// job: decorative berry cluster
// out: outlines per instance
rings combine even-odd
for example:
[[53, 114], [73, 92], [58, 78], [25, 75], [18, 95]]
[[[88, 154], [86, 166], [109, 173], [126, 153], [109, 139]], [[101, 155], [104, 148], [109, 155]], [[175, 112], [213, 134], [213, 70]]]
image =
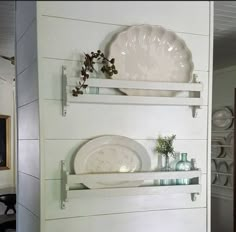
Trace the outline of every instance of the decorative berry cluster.
[[89, 54], [85, 53], [85, 58], [81, 71], [81, 81], [79, 81], [79, 85], [75, 87], [72, 91], [72, 95], [74, 96], [78, 96], [79, 94], [83, 94], [83, 90], [87, 88], [89, 86], [86, 84], [86, 80], [89, 78], [89, 74], [94, 72], [95, 71], [94, 64], [96, 63], [100, 65], [100, 71], [102, 71], [102, 72], [110, 77], [114, 74], [116, 74], [119, 72], [116, 70], [115, 63], [115, 59], [113, 58], [109, 60], [109, 59], [105, 57], [104, 53], [103, 53], [99, 50], [96, 52], [92, 52]]

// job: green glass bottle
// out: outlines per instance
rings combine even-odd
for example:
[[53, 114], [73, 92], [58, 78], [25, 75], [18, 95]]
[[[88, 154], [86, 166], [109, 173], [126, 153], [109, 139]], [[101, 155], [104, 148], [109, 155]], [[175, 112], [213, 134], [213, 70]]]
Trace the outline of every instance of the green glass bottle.
[[[190, 171], [192, 166], [190, 161], [187, 160], [187, 153], [181, 153], [181, 159], [176, 165], [176, 171]], [[183, 179], [177, 179], [176, 182], [177, 185], [186, 185], [190, 184], [190, 179], [186, 178], [181, 178]]]

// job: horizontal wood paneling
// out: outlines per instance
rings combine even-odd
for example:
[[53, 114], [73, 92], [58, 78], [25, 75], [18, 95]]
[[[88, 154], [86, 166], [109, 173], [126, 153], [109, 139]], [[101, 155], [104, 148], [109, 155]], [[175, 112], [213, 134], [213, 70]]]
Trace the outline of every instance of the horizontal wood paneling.
[[17, 76], [17, 86], [16, 84], [17, 90], [17, 103], [18, 107], [19, 107], [26, 104], [38, 99], [38, 86], [37, 67], [37, 61], [36, 61], [31, 65], [27, 69]]
[[202, 191], [197, 200], [193, 202], [190, 194], [158, 195], [129, 196], [119, 197], [114, 197], [100, 198], [95, 196], [92, 198], [73, 199], [68, 201], [66, 204], [66, 209], [62, 210], [60, 207], [60, 202], [61, 188], [60, 181], [56, 180], [49, 180], [45, 182], [46, 190], [45, 198], [47, 207], [46, 208], [46, 218], [48, 219], [63, 218], [81, 216], [97, 215], [119, 213], [132, 212], [154, 210], [174, 209], [179, 208], [187, 208], [206, 207], [206, 175], [202, 175]]
[[33, 22], [35, 23], [32, 23], [27, 31], [21, 39], [17, 42], [16, 49], [16, 63], [17, 61], [16, 71], [17, 75], [20, 73], [25, 69], [36, 59], [37, 53], [37, 48], [36, 21]]
[[18, 143], [18, 170], [25, 173], [33, 176], [39, 178], [39, 172], [40, 174], [39, 165], [39, 140], [19, 140]]
[[206, 139], [207, 133], [207, 107], [203, 106], [198, 112], [198, 117], [193, 119], [191, 107], [185, 106], [146, 106], [118, 105], [90, 104], [71, 104], [68, 108], [68, 113], [66, 117], [62, 117], [62, 108], [61, 101], [49, 100], [44, 100], [44, 113], [45, 139], [90, 139], [97, 136], [111, 134], [123, 135], [135, 139], [145, 139], [156, 138], [158, 134], [176, 134], [179, 139]]
[[17, 232], [38, 232], [40, 231], [39, 227], [40, 223], [39, 222], [39, 218], [34, 215], [29, 211], [23, 207], [19, 204], [17, 204], [17, 221], [16, 219], [17, 227]]
[[142, 212], [136, 213], [122, 214], [108, 215], [89, 217], [74, 218], [59, 220], [51, 220], [46, 222], [45, 232], [49, 232], [53, 231], [62, 232], [66, 231], [69, 232], [79, 231], [98, 232], [102, 231], [105, 232], [110, 232], [112, 229], [112, 232], [132, 232], [130, 231], [141, 232], [147, 231], [150, 232], [163, 231], [170, 232], [168, 231], [181, 232], [206, 232], [206, 211], [205, 207], [200, 209], [173, 210], [161, 211]]
[[38, 101], [35, 101], [31, 103], [22, 107], [18, 108], [18, 139], [39, 139], [39, 120], [38, 105]]
[[19, 172], [18, 173], [18, 182], [19, 180], [18, 186], [18, 190], [17, 201], [26, 208], [34, 214], [38, 216], [39, 216], [40, 210], [40, 183], [39, 179], [33, 177], [23, 173]]
[[[55, 58], [77, 60], [81, 60], [81, 55], [84, 52], [96, 51], [98, 49], [102, 50], [107, 49], [108, 44], [111, 42], [113, 37], [119, 32], [126, 28], [122, 26], [99, 24], [88, 22], [78, 21], [56, 18], [42, 17], [40, 22], [41, 24], [41, 32], [43, 36], [40, 41], [41, 55], [44, 57], [51, 57]], [[192, 53], [194, 65], [196, 70], [208, 71], [208, 50], [209, 42], [207, 36], [194, 35], [190, 34], [178, 33], [181, 38], [184, 39], [187, 45]], [[202, 51], [206, 51], [203, 54]]]
[[209, 34], [209, 11], [209, 2], [176, 2], [156, 1], [135, 2], [129, 1], [123, 2], [91, 1], [85, 2], [81, 1], [79, 2], [70, 2], [70, 5], [65, 2], [58, 2], [56, 5], [51, 2], [40, 2], [38, 10], [39, 14], [78, 19], [114, 24], [124, 25], [141, 24], [145, 23], [157, 25], [161, 25], [170, 29], [182, 32], [187, 32], [199, 34]]
[[[75, 199], [68, 202], [66, 210], [61, 210], [60, 205], [60, 160], [65, 159], [71, 172], [73, 158], [82, 143], [97, 136], [111, 134], [123, 135], [137, 140], [145, 146], [152, 157], [153, 163], [157, 163], [152, 153], [156, 137], [160, 134], [165, 135], [176, 134], [178, 139], [175, 144], [176, 150], [189, 153], [189, 159], [193, 157], [197, 159], [197, 166], [207, 173], [206, 159], [208, 100], [209, 26], [209, 2], [146, 2], [80, 2], [41, 2], [37, 3], [38, 7], [38, 28], [40, 33], [39, 40], [40, 85], [46, 87], [40, 91], [43, 100], [41, 106], [44, 143], [43, 147], [44, 163], [45, 209], [46, 223], [45, 232], [53, 231], [62, 232], [83, 231], [94, 232], [107, 231], [118, 232], [170, 231], [181, 232], [206, 232], [206, 210], [207, 184], [206, 175], [203, 174], [202, 193], [196, 202], [191, 201], [190, 195], [181, 195], [177, 194], [170, 196], [161, 195], [157, 196], [149, 196], [105, 198]], [[66, 118], [62, 116], [61, 95], [61, 68], [62, 64], [70, 65], [68, 69], [78, 73], [81, 59], [81, 53], [99, 49], [105, 50], [115, 34], [131, 25], [145, 23], [163, 26], [178, 33], [179, 36], [185, 40], [193, 55], [193, 61], [200, 80], [204, 82], [204, 106], [199, 110], [198, 117], [193, 119], [190, 107], [170, 106], [134, 106], [94, 104], [70, 104]], [[133, 212], [136, 211], [148, 211], [152, 212]]]
[[[66, 65], [67, 67], [67, 72], [68, 77], [75, 77], [75, 76], [79, 77], [80, 70], [80, 66], [77, 61], [55, 60], [57, 59], [42, 59], [42, 67], [43, 69], [42, 73], [43, 73], [42, 77], [45, 84], [45, 85], [42, 91], [44, 99], [55, 99], [60, 100], [62, 96], [62, 85], [61, 87], [62, 79], [62, 65]], [[203, 102], [204, 105], [208, 105], [208, 77], [209, 73], [207, 72], [198, 71], [194, 71], [198, 76], [198, 81], [201, 81], [203, 84], [203, 90], [202, 94]]]
[[[60, 160], [66, 160], [66, 164], [69, 171], [73, 174], [73, 161], [75, 156], [77, 152], [88, 140], [46, 140], [44, 145], [45, 155], [45, 179], [60, 179], [61, 177]], [[206, 173], [206, 140], [176, 140], [174, 144], [175, 149], [176, 153], [183, 152], [188, 152], [188, 159], [195, 158], [197, 163], [197, 167], [201, 169], [203, 173]], [[136, 140], [146, 148], [152, 161], [152, 169], [156, 168], [157, 162], [157, 154], [154, 152], [156, 140]]]
[[21, 2], [16, 1], [16, 19], [17, 17], [16, 24], [16, 39], [18, 40], [25, 32], [28, 28], [30, 24], [36, 16], [36, 1], [19, 1]]

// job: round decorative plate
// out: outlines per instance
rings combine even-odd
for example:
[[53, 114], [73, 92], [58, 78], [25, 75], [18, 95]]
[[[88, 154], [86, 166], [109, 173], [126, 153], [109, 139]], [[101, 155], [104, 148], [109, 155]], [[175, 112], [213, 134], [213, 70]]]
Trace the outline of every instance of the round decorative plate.
[[[229, 168], [228, 164], [224, 161], [222, 161], [218, 163], [218, 172], [222, 173], [226, 173], [227, 175]], [[222, 185], [227, 185], [228, 181], [228, 176], [226, 175], [219, 174], [219, 184]]]
[[223, 129], [227, 129], [230, 128], [233, 122], [233, 114], [231, 110], [227, 107], [225, 107], [220, 109], [219, 109], [214, 112], [212, 118], [212, 122], [215, 127]]
[[[74, 170], [76, 174], [95, 173], [107, 173], [130, 172], [149, 171], [151, 168], [151, 160], [145, 148], [139, 143], [129, 138], [121, 136], [111, 135], [113, 136], [102, 136], [94, 139], [88, 142], [83, 146], [79, 150], [76, 155], [74, 161]], [[101, 181], [95, 183], [87, 182], [82, 184], [86, 185], [89, 188], [101, 188], [124, 187], [133, 187], [141, 185], [143, 182], [143, 180], [139, 181], [120, 181], [122, 182], [113, 181], [105, 182], [101, 180]]]
[[229, 166], [229, 173], [233, 175], [229, 176], [229, 180], [228, 184], [229, 186], [233, 186], [233, 182], [234, 172], [233, 174], [234, 167], [234, 163], [232, 162]]
[[226, 144], [223, 141], [223, 137], [222, 139], [212, 138], [211, 149], [211, 153], [213, 157], [217, 158], [224, 157], [226, 155], [225, 152], [224, 147], [222, 147]]
[[[212, 172], [216, 172], [217, 170], [217, 165], [215, 160], [211, 160], [211, 170]], [[217, 177], [215, 173], [211, 173], [211, 183], [214, 184], [217, 182]]]
[[230, 133], [226, 138], [226, 145], [229, 147], [226, 147], [226, 151], [227, 155], [231, 158], [233, 157], [233, 153], [234, 141], [234, 134], [235, 133], [231, 132]]
[[[167, 82], [178, 82], [183, 83], [190, 82], [192, 79], [193, 65], [191, 53], [184, 41], [175, 33], [160, 26], [142, 25], [135, 26], [132, 26], [118, 34], [116, 38], [111, 42], [109, 56], [115, 59], [118, 74], [112, 76], [113, 79], [124, 80]], [[126, 89], [119, 89], [127, 95], [150, 96], [173, 96], [177, 94], [177, 91], [150, 90]]]

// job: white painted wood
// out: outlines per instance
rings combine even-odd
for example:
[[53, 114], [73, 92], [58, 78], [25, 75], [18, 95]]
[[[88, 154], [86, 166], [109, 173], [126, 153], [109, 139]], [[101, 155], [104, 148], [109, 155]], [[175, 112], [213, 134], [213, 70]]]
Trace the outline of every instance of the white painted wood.
[[[76, 60], [81, 60], [81, 55], [84, 52], [88, 52], [95, 51], [99, 49], [103, 50], [108, 48], [107, 47], [114, 36], [119, 32], [125, 29], [127, 27], [122, 26], [102, 24], [80, 21], [57, 18], [42, 17], [40, 22], [41, 30], [42, 35], [40, 43], [41, 49], [41, 53], [42, 57], [46, 57], [63, 59]], [[209, 42], [207, 36], [203, 36], [190, 34], [178, 33], [179, 36], [184, 40], [191, 51], [195, 69], [197, 70], [208, 71], [208, 50]]]
[[39, 179], [36, 178], [26, 174], [19, 172], [18, 173], [18, 182], [19, 180], [18, 187], [17, 202], [18, 202], [34, 214], [38, 216], [40, 215], [40, 186]]
[[17, 74], [19, 74], [30, 65], [31, 65], [36, 58], [37, 54], [36, 27], [36, 22], [34, 21], [35, 22], [31, 24], [29, 28], [26, 32], [17, 43], [16, 48], [16, 59], [17, 65], [16, 70]]
[[[192, 178], [197, 177], [198, 179], [201, 175], [201, 171], [196, 170], [198, 171], [179, 171], [159, 172], [154, 172], [156, 171], [151, 172], [147, 172], [127, 173], [115, 173], [89, 174], [69, 175], [67, 177], [67, 182], [69, 185], [79, 183], [92, 182], [96, 182], [101, 180], [106, 181], [126, 181], [143, 180], [147, 180], [168, 179], [190, 178]], [[179, 186], [175, 186], [173, 187], [177, 187]]]
[[27, 69], [17, 76], [17, 92], [18, 94], [17, 99], [18, 107], [29, 103], [38, 99], [38, 88], [37, 69], [37, 63], [36, 61], [31, 65]]
[[19, 140], [18, 143], [18, 169], [19, 171], [33, 176], [38, 178], [40, 177], [39, 172], [40, 174], [39, 165], [39, 141], [37, 140]]
[[212, 123], [212, 119], [211, 115], [212, 111], [212, 100], [213, 70], [213, 51], [214, 45], [213, 47], [214, 29], [214, 2], [210, 2], [209, 13], [210, 20], [209, 21], [210, 34], [209, 39], [209, 61], [208, 59], [209, 65], [209, 76], [208, 81], [209, 79], [208, 90], [208, 118], [207, 145], [207, 171], [208, 169], [207, 176], [207, 190], [206, 188], [207, 194], [207, 224], [206, 222], [207, 231], [210, 232], [211, 230], [211, 224], [212, 220], [211, 211], [211, 139]]
[[26, 31], [29, 27], [33, 20], [35, 19], [36, 15], [36, 2], [34, 1], [23, 1], [19, 2], [16, 2], [16, 19], [17, 17], [16, 24], [16, 40], [18, 40]]
[[94, 196], [99, 197], [108, 197], [133, 196], [133, 197], [141, 195], [166, 195], [185, 194], [190, 196], [191, 198], [190, 194], [195, 193], [199, 194], [201, 191], [201, 185], [188, 185], [186, 186], [175, 186], [153, 187], [139, 187], [135, 188], [105, 189], [83, 190], [75, 190], [67, 191], [67, 200], [69, 201], [72, 199], [83, 198], [81, 199], [88, 198], [93, 198]]
[[45, 181], [45, 187], [46, 192], [45, 196], [46, 212], [46, 218], [48, 219], [63, 218], [81, 216], [86, 216], [118, 213], [133, 212], [138, 211], [159, 210], [181, 208], [191, 208], [206, 207], [206, 175], [202, 175], [202, 185], [201, 194], [198, 196], [196, 201], [192, 201], [189, 194], [181, 194], [167, 195], [163, 194], [157, 195], [124, 196], [104, 197], [100, 197], [96, 195], [93, 197], [86, 198], [86, 197], [81, 198], [71, 199], [66, 203], [65, 209], [61, 209], [61, 180], [49, 180]]
[[22, 107], [18, 108], [18, 139], [39, 139], [39, 124], [38, 105], [38, 101], [35, 101], [31, 103]]
[[[68, 116], [64, 119], [61, 114], [61, 65], [74, 60], [77, 65], [73, 70], [79, 70], [80, 53], [104, 48], [117, 31], [123, 30], [128, 25], [144, 23], [159, 24], [175, 31], [184, 39], [193, 53], [195, 69], [205, 71], [206, 82], [208, 82], [209, 40], [209, 2], [204, 2], [190, 3], [160, 2], [124, 2], [97, 3], [82, 2], [48, 3], [38, 2], [38, 16], [39, 72], [41, 128], [41, 162], [47, 166], [41, 167], [42, 175], [46, 178], [57, 178], [61, 157], [65, 156], [67, 161], [74, 155], [80, 143], [79, 139], [91, 139], [102, 134], [116, 134], [123, 135], [136, 139], [142, 139], [146, 144], [150, 139], [154, 139], [160, 134], [164, 135], [177, 134], [178, 139], [182, 140], [179, 151], [187, 150], [192, 151], [191, 156], [197, 158], [197, 164], [206, 169], [207, 150], [206, 145], [207, 140], [208, 84], [203, 86], [206, 87], [204, 102], [205, 106], [199, 111], [199, 117], [192, 121], [190, 107], [146, 106], [128, 106], [85, 104], [71, 104]], [[207, 194], [206, 190], [207, 182], [205, 174], [203, 180], [203, 192], [196, 202], [192, 202], [190, 197], [179, 194], [171, 196], [146, 196], [105, 198], [99, 199], [95, 197], [88, 201], [75, 199], [68, 203], [67, 209], [61, 211], [60, 192], [60, 180], [47, 180], [41, 184], [41, 198], [45, 200], [42, 204], [41, 214], [45, 214], [46, 219], [55, 219], [46, 222], [46, 227], [41, 223], [43, 232], [52, 231], [87, 231], [91, 232], [110, 231], [118, 232], [122, 231], [149, 232], [156, 231], [207, 232], [206, 200]], [[39, 16], [46, 12], [57, 17]], [[149, 211], [153, 212], [146, 212], [132, 213], [136, 211]], [[186, 6], [190, 6], [191, 10], [186, 11]], [[179, 28], [189, 28], [183, 31]], [[61, 17], [74, 18], [73, 20]], [[82, 18], [83, 14], [88, 18]], [[98, 217], [97, 215], [107, 214]], [[110, 8], [111, 10], [104, 14]], [[184, 208], [193, 208], [188, 210]], [[91, 22], [80, 21], [86, 20]]]
[[171, 105], [176, 106], [174, 105], [181, 106], [202, 106], [202, 102], [203, 102], [202, 98], [195, 98], [167, 97], [157, 97], [135, 96], [128, 96], [106, 95], [98, 95], [94, 94], [94, 95], [85, 94], [81, 96], [75, 97], [74, 97], [69, 94], [68, 95], [68, 105], [71, 103], [90, 103], [94, 104], [98, 103], [105, 104], [117, 104], [124, 105], [122, 104], [129, 105], [163, 105], [167, 106]]
[[[72, 79], [67, 77], [66, 71], [66, 67], [63, 65], [62, 86], [63, 90], [62, 91], [62, 108], [63, 116], [66, 116], [67, 110], [67, 106], [71, 103], [93, 103], [116, 104], [129, 104], [152, 105], [176, 105], [193, 106], [193, 117], [196, 117], [196, 107], [199, 108], [203, 103], [203, 99], [201, 98], [202, 84], [200, 83], [187, 83], [181, 84], [183, 83], [148, 82], [115, 80], [101, 79], [99, 81], [96, 79], [89, 79], [87, 84], [92, 87], [119, 88], [123, 88], [157, 90], [178, 90], [187, 91], [187, 96], [183, 97], [164, 97], [142, 96], [115, 96], [107, 94], [101, 95], [103, 94], [85, 94], [76, 98], [72, 94], [68, 89], [69, 86], [74, 86], [78, 85], [75, 78]], [[198, 92], [199, 96], [198, 97], [194, 96], [191, 97], [189, 91], [193, 91]]]
[[16, 219], [17, 227], [17, 232], [38, 232], [40, 231], [39, 226], [39, 219], [38, 217], [34, 215], [29, 211], [25, 208], [19, 204], [17, 204], [17, 221]]
[[104, 23], [123, 25], [142, 24], [147, 23], [157, 25], [162, 25], [167, 28], [181, 32], [188, 32], [198, 34], [202, 34], [209, 35], [209, 28], [206, 22], [209, 22], [208, 2], [168, 2], [162, 1], [154, 2], [150, 1], [140, 2], [108, 2], [104, 1], [100, 2], [92, 1], [87, 2], [72, 2], [68, 4], [65, 2], [58, 2], [56, 6], [51, 2], [41, 2], [38, 5], [39, 14], [76, 19], [79, 19]]
[[[76, 154], [83, 144], [84, 144], [89, 140], [45, 140], [45, 179], [61, 179], [60, 168], [60, 161], [65, 160], [67, 170], [71, 173], [73, 173], [73, 161]], [[176, 154], [178, 154], [181, 152], [188, 152], [188, 159], [195, 158], [197, 167], [201, 169], [203, 173], [206, 173], [206, 149], [207, 149], [205, 140], [176, 140], [174, 143]], [[161, 162], [161, 157], [157, 160], [158, 155], [154, 152], [156, 140], [135, 140], [143, 145], [149, 154], [151, 161], [151, 170], [155, 170], [157, 163]]]
[[144, 212], [140, 212], [125, 214], [119, 214], [88, 217], [74, 218], [58, 220], [51, 220], [46, 222], [46, 228], [45, 232], [49, 232], [53, 231], [62, 232], [66, 231], [69, 232], [74, 232], [76, 227], [78, 231], [101, 232], [99, 231], [108, 232], [110, 231], [115, 232], [128, 232], [132, 231], [139, 232], [149, 231], [147, 232], [166, 231], [185, 232], [189, 231], [194, 232], [206, 232], [206, 211], [205, 207], [200, 209], [172, 210], [160, 211]]
[[[201, 92], [203, 88], [202, 83], [184, 83], [164, 82], [144, 81], [136, 81], [122, 80], [102, 79], [89, 79], [85, 82], [91, 87], [112, 88], [119, 88], [138, 89], [159, 90], [171, 90], [190, 91], [194, 91]], [[77, 85], [78, 85], [79, 81], [78, 82], [79, 77], [73, 77], [67, 76], [68, 84], [68, 86], [72, 86], [73, 87]]]
[[204, 106], [199, 110], [197, 118], [191, 118], [191, 108], [186, 106], [141, 106], [121, 105], [71, 104], [67, 117], [63, 117], [61, 113], [61, 101], [54, 101], [48, 100], [44, 102], [44, 107], [45, 139], [90, 139], [97, 136], [108, 134], [124, 135], [134, 139], [147, 139], [156, 138], [158, 134], [166, 135], [167, 134], [176, 134], [179, 139], [206, 139], [207, 123], [207, 108]]
[[[61, 93], [62, 87], [61, 82], [62, 74], [62, 66], [65, 65], [67, 66], [67, 75], [70, 76], [78, 76], [80, 72], [80, 65], [75, 61], [56, 60], [54, 59], [44, 59], [42, 60], [43, 70], [43, 82], [45, 82], [43, 90], [42, 89], [43, 93], [45, 99], [51, 99], [60, 100], [62, 96], [62, 91]], [[206, 105], [208, 104], [208, 72], [194, 71], [197, 75], [198, 76], [197, 80], [203, 84], [203, 89], [202, 94], [203, 104]], [[112, 94], [121, 94], [114, 91], [110, 91], [109, 93]], [[101, 89], [102, 93], [108, 93]]]

